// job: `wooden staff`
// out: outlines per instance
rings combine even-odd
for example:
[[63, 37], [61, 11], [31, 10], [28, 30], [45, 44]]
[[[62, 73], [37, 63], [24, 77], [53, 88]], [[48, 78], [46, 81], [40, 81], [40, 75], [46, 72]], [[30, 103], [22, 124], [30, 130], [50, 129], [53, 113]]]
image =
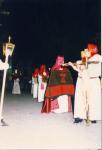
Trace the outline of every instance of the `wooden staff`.
[[[65, 63], [61, 65], [64, 67], [71, 66], [68, 64], [70, 63]], [[76, 66], [78, 64], [76, 63], [71, 63]]]
[[[3, 107], [4, 97], [5, 85], [6, 79], [7, 69], [4, 69], [3, 79], [2, 88], [1, 97], [0, 110], [0, 119], [1, 125], [5, 126], [8, 125], [4, 122], [2, 114], [3, 112]], [[8, 59], [9, 55], [7, 54], [5, 59], [5, 63], [8, 63]]]

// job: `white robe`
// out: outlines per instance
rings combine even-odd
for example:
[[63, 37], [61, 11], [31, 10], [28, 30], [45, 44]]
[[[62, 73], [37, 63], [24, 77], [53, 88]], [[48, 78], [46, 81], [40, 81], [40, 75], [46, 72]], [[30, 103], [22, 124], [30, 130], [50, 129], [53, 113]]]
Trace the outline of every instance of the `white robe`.
[[99, 61], [99, 63], [95, 64], [88, 64], [88, 69], [86, 69], [82, 72], [80, 72], [78, 73], [78, 77], [76, 85], [75, 97], [74, 112], [74, 118], [76, 118], [78, 117], [82, 119], [86, 119], [87, 117], [86, 111], [87, 109], [87, 103], [89, 106], [89, 112], [88, 117], [89, 115], [89, 120], [101, 120], [101, 86], [99, 76], [101, 76], [101, 65], [102, 59], [100, 55], [98, 54], [95, 55], [88, 60], [91, 61]]
[[44, 97], [47, 84], [47, 83], [42, 81], [42, 76], [40, 75], [38, 75], [38, 102], [40, 102], [44, 101]]
[[[68, 112], [69, 111], [69, 106], [68, 105], [71, 105], [70, 103], [71, 103], [71, 98], [70, 101], [68, 100], [68, 95], [62, 95], [58, 97], [56, 100], [57, 100], [58, 103], [58, 106], [59, 108], [51, 110], [51, 112], [54, 112], [54, 113], [64, 113], [64, 112]], [[70, 102], [70, 103], [69, 102]], [[71, 110], [70, 110], [71, 111]]]
[[20, 81], [19, 78], [15, 79], [14, 81], [12, 93], [13, 94], [21, 94], [20, 86], [19, 81]]
[[33, 76], [32, 78], [32, 88], [33, 98], [38, 98], [38, 83], [36, 82], [35, 81]]

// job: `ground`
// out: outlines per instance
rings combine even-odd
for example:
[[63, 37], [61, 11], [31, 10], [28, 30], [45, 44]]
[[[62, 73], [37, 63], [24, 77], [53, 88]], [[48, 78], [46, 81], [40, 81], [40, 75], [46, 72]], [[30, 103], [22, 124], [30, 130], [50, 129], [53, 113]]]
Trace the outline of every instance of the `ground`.
[[88, 127], [85, 122], [80, 123], [78, 124], [74, 124], [73, 121], [73, 117], [72, 113], [67, 113], [59, 114], [51, 113], [47, 114], [43, 113], [42, 115], [41, 111], [42, 103], [38, 103], [36, 99], [33, 99], [31, 95], [27, 94], [19, 95], [11, 95], [5, 94], [3, 109], [3, 115], [4, 121], [9, 125], [7, 126], [0, 126], [0, 149], [8, 149], [12, 150], [17, 149], [66, 149], [91, 149], [89, 150], [97, 149], [101, 149], [101, 122], [99, 121], [95, 124], [90, 124]]

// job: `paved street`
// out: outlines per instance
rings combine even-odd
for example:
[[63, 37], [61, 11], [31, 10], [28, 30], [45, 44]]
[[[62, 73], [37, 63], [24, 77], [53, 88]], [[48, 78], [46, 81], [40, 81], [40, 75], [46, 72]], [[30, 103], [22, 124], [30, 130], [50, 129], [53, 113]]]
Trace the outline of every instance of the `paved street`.
[[101, 124], [100, 120], [97, 124], [90, 124], [90, 126], [87, 126], [85, 122], [78, 124], [74, 124], [73, 121], [72, 113], [55, 114], [55, 113], [46, 114], [42, 114], [40, 113], [42, 104], [37, 102], [35, 99], [33, 99], [31, 95], [5, 95], [4, 104], [4, 108], [3, 113], [4, 121], [9, 125], [4, 127], [0, 126], [0, 150], [7, 149], [13, 150], [16, 149], [71, 149], [91, 149], [89, 150], [97, 149], [101, 149]]

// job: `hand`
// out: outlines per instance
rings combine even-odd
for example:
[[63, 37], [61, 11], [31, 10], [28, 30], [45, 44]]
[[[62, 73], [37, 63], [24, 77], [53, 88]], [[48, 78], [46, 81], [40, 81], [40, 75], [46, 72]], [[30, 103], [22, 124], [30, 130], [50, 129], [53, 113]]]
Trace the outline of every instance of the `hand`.
[[67, 66], [68, 66], [68, 63], [65, 63], [60, 66], [64, 66], [62, 67]]
[[0, 60], [0, 70], [8, 69], [9, 68], [9, 64], [7, 63], [5, 63]]
[[79, 65], [83, 63], [81, 62], [83, 61], [79, 60], [77, 62], [76, 60], [76, 65]]
[[43, 72], [43, 75], [46, 76], [47, 75], [46, 72]]
[[68, 63], [69, 66], [73, 66], [73, 63], [72, 62], [68, 62]]
[[7, 63], [3, 63], [4, 69], [8, 69], [9, 68], [9, 64]]

